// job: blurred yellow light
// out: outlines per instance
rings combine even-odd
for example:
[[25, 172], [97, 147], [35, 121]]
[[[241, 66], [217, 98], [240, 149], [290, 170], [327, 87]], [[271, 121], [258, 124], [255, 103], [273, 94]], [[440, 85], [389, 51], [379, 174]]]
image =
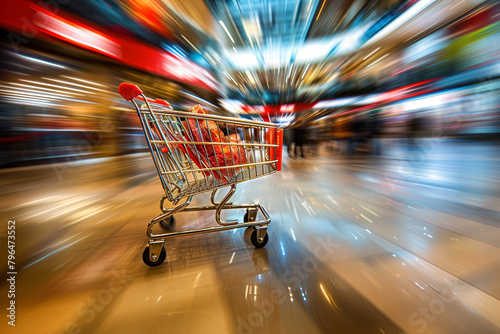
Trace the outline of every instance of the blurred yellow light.
[[38, 82], [24, 79], [20, 79], [20, 81], [27, 82], [35, 84], [43, 85], [57, 88], [80, 92], [85, 93], [92, 93], [92, 92], [76, 89], [62, 86], [50, 84], [42, 82]]
[[98, 88], [87, 86], [82, 85], [66, 81], [59, 80], [51, 78], [44, 78], [44, 79], [60, 83], [67, 84], [79, 87], [105, 92], [106, 91]]
[[103, 87], [108, 87], [105, 85], [101, 84], [90, 81], [89, 81], [82, 79], [68, 76], [62, 75], [62, 77], [63, 77], [74, 80], [82, 82], [89, 84], [90, 84]]
[[28, 90], [39, 91], [47, 91], [56, 94], [60, 95], [73, 96], [80, 96], [84, 95], [84, 94], [73, 92], [62, 92], [58, 90], [51, 89], [43, 87], [29, 85], [17, 83], [9, 83], [12, 85], [23, 87], [27, 88]]

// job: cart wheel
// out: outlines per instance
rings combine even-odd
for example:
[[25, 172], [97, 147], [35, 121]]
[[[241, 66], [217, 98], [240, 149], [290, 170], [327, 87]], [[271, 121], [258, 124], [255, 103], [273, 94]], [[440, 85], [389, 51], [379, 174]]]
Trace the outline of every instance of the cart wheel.
[[174, 216], [171, 216], [165, 219], [160, 221], [159, 224], [160, 224], [162, 228], [166, 229], [170, 229], [171, 226], [175, 224], [175, 220]]
[[243, 219], [244, 221], [245, 222], [243, 223], [250, 222], [249, 217], [249, 210], [247, 209]]
[[268, 233], [266, 232], [264, 239], [260, 243], [257, 238], [257, 230], [254, 230], [251, 235], [251, 242], [256, 248], [260, 248], [265, 246], [268, 242]]
[[162, 264], [165, 261], [166, 257], [166, 251], [164, 247], [163, 247], [157, 260], [153, 262], [153, 261], [150, 260], [149, 255], [149, 246], [146, 246], [143, 253], [142, 257], [145, 264], [151, 267], [157, 266]]

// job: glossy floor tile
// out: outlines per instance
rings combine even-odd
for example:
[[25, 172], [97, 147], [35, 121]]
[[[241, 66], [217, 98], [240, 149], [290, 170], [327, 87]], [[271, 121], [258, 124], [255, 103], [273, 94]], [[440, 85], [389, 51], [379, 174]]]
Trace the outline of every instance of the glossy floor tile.
[[[62, 172], [51, 166], [1, 170], [2, 245], [6, 242], [8, 220], [16, 220], [16, 317], [16, 328], [7, 328], [5, 317], [2, 326], [14, 333], [402, 333], [499, 333], [500, 285], [497, 280], [500, 275], [499, 148], [493, 144], [443, 140], [435, 145], [426, 158], [410, 168], [405, 147], [388, 140], [382, 156], [336, 154], [322, 147], [317, 155], [308, 155], [303, 159], [285, 158], [283, 172], [238, 185], [233, 203], [262, 203], [270, 213], [269, 242], [265, 248], [257, 249], [248, 244], [249, 231], [243, 229], [167, 239], [167, 260], [160, 266], [151, 269], [142, 262], [146, 225], [158, 212], [162, 191], [150, 157], [142, 154], [73, 164]], [[177, 214], [172, 231], [214, 224], [213, 211]], [[229, 211], [226, 217], [242, 220], [244, 211]], [[209, 202], [209, 194], [195, 197], [196, 205]], [[7, 296], [8, 284], [2, 283], [1, 296]], [[2, 260], [3, 283], [8, 269]]]

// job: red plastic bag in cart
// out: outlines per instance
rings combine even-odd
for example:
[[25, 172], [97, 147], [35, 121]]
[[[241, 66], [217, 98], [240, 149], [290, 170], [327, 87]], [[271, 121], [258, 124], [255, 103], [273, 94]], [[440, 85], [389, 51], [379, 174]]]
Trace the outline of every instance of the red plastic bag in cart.
[[[237, 150], [238, 163], [235, 163], [236, 165], [241, 164], [246, 164], [247, 162], [245, 146], [241, 146], [237, 145], [239, 146], [231, 146], [236, 150]], [[231, 134], [229, 137], [229, 142], [232, 143], [242, 143], [242, 142], [238, 134], [234, 133], [236, 134]]]
[[[228, 145], [224, 145], [221, 153], [217, 153], [209, 157], [210, 161], [210, 167], [229, 167], [237, 164], [238, 160], [236, 151]], [[239, 172], [239, 168], [228, 168], [214, 171], [214, 175], [216, 179], [226, 184], [235, 174]]]
[[[211, 142], [216, 143], [221, 142], [225, 142], [225, 135], [218, 128], [215, 122], [206, 120], [189, 118], [188, 120], [189, 128], [189, 133], [192, 134], [194, 141], [201, 142]], [[203, 155], [211, 156], [214, 151], [221, 151], [220, 146], [206, 145], [196, 145], [197, 150]], [[209, 114], [205, 109], [198, 105], [192, 108], [191, 107], [191, 112], [201, 114]]]
[[[210, 168], [228, 167], [241, 164], [247, 162], [246, 156], [246, 152], [243, 146], [222, 145], [225, 143], [240, 143], [241, 141], [237, 134], [233, 134], [228, 137], [218, 128], [216, 122], [212, 121], [193, 119], [189, 118], [187, 121], [189, 127], [186, 132], [188, 136], [192, 135], [194, 141], [199, 142], [205, 142], [214, 143], [215, 145], [204, 144], [196, 145], [196, 149], [203, 157], [208, 156], [208, 164]], [[213, 174], [216, 179], [224, 183], [228, 183], [233, 176], [238, 174], [241, 170], [240, 168], [225, 168], [213, 171]], [[202, 114], [209, 114], [205, 109], [198, 105], [191, 108], [191, 112]], [[197, 165], [198, 165], [197, 159], [193, 159]], [[194, 155], [190, 151], [190, 156]]]

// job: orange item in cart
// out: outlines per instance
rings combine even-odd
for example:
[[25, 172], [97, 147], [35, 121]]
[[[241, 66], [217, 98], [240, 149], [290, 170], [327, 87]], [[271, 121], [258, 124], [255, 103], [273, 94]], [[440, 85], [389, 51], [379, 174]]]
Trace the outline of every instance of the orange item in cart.
[[[238, 134], [232, 134], [228, 137], [220, 130], [215, 121], [209, 121], [192, 118], [188, 118], [187, 123], [183, 121], [182, 123], [186, 131], [185, 141], [214, 143], [214, 145], [206, 144], [194, 144], [194, 146], [187, 145], [189, 151], [183, 150], [200, 169], [207, 168], [227, 167], [235, 165], [246, 164], [247, 162], [246, 151], [244, 146], [240, 146], [224, 145], [224, 143], [242, 143]], [[228, 168], [226, 169], [216, 170], [209, 172], [204, 172], [205, 175], [213, 173], [214, 177], [221, 182], [226, 183], [235, 175], [241, 171], [241, 168]], [[190, 112], [201, 114], [209, 114], [206, 110], [199, 105], [192, 107]], [[190, 147], [195, 147], [195, 151]]]
[[[211, 168], [220, 167], [224, 167], [231, 166], [239, 164], [238, 154], [237, 151], [228, 145], [224, 145], [222, 153], [217, 153], [209, 157], [210, 165]], [[240, 169], [228, 168], [214, 171], [214, 175], [216, 179], [225, 183], [229, 182], [229, 179], [233, 177], [235, 174], [239, 173]]]
[[[194, 162], [197, 167], [201, 169], [206, 168], [208, 168], [208, 165], [206, 161], [202, 156], [198, 157], [196, 153], [190, 146], [186, 146], [186, 150], [183, 145], [175, 145], [180, 148], [184, 154], [188, 154], [192, 162]], [[165, 153], [169, 152], [168, 147], [161, 148], [161, 152]], [[203, 171], [204, 176], [208, 176], [210, 175], [210, 171]], [[187, 148], [187, 153], [186, 151]]]
[[[225, 142], [224, 134], [218, 128], [214, 121], [207, 121], [199, 119], [193, 119], [189, 118], [188, 122], [194, 141], [201, 142], [211, 142], [216, 143], [221, 142]], [[196, 145], [197, 150], [203, 155], [211, 155], [214, 150], [213, 145]], [[191, 108], [191, 112], [195, 113], [204, 114], [209, 114], [206, 110], [199, 105], [197, 105]], [[221, 151], [220, 147], [215, 146], [215, 151]]]
[[[237, 150], [238, 154], [237, 153], [238, 159], [238, 164], [247, 164], [246, 151], [244, 146], [233, 146], [232, 145], [233, 149]], [[234, 133], [236, 134], [231, 134], [229, 137], [229, 142], [232, 143], [241, 143], [241, 140], [238, 134]]]

